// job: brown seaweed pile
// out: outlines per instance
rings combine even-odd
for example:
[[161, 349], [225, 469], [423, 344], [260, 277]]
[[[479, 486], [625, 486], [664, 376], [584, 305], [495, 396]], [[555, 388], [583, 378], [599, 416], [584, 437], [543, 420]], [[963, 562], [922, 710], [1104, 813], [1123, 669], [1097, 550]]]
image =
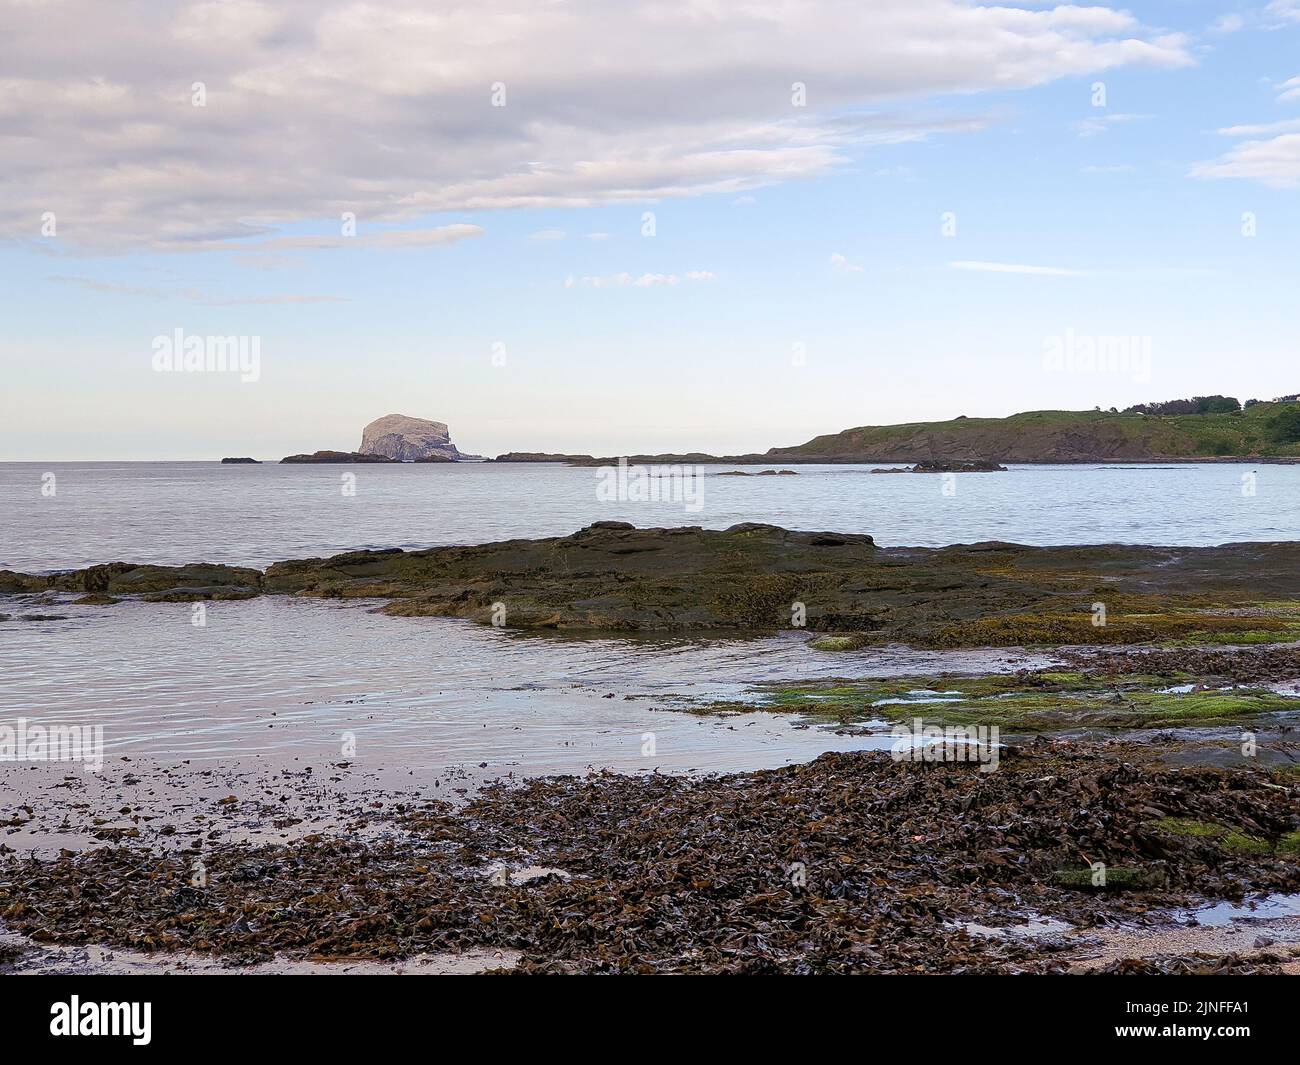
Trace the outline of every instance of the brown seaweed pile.
[[1284, 958], [1270, 953], [1243, 956], [1239, 954], [1213, 955], [1196, 953], [1185, 956], [1152, 959], [1140, 958], [1123, 959], [1088, 971], [1092, 975], [1278, 975], [1283, 973]]
[[[1016, 934], [979, 935], [969, 926], [1022, 928], [1028, 915], [1053, 917], [1086, 927], [1146, 919], [1154, 908], [1300, 887], [1300, 860], [1289, 843], [1300, 823], [1300, 786], [1260, 770], [1160, 766], [1122, 745], [1040, 742], [1005, 754], [996, 772], [981, 773], [975, 764], [904, 763], [878, 753], [827, 754], [804, 766], [702, 779], [604, 774], [491, 787], [462, 809], [436, 801], [393, 809], [389, 835], [372, 843], [314, 835], [280, 846], [215, 845], [189, 853], [120, 846], [43, 861], [12, 856], [0, 861], [0, 920], [42, 941], [211, 952], [241, 962], [272, 956], [382, 959], [481, 946], [522, 951], [521, 971], [835, 973], [1058, 971], [1060, 944]], [[1119, 872], [1104, 885], [1070, 874], [1095, 869], [1095, 862]], [[1169, 831], [1188, 824], [1222, 826], [1222, 832]]]
[[1062, 651], [1059, 656], [1070, 664], [1103, 674], [1140, 673], [1168, 677], [1181, 674], [1202, 678], [1218, 678], [1226, 682], [1241, 684], [1277, 683], [1300, 679], [1300, 646], [1285, 645], [1273, 647], [1232, 649], [1189, 647], [1157, 650], [1125, 651], [1095, 649]]

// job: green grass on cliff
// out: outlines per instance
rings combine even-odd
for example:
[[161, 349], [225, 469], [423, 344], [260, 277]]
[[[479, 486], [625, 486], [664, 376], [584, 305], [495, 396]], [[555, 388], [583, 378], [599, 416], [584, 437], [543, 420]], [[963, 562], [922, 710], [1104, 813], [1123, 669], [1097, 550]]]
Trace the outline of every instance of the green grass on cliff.
[[1260, 403], [1245, 410], [1231, 413], [1159, 416], [1091, 411], [1033, 411], [1002, 418], [959, 418], [946, 421], [860, 427], [822, 436], [796, 447], [774, 450], [790, 454], [838, 456], [857, 454], [885, 456], [895, 448], [901, 453], [929, 445], [939, 454], [1009, 457], [1014, 461], [1086, 460], [1105, 457], [1126, 458], [1269, 457], [1300, 456], [1300, 442], [1278, 442], [1271, 421], [1285, 411], [1300, 411], [1300, 404]]

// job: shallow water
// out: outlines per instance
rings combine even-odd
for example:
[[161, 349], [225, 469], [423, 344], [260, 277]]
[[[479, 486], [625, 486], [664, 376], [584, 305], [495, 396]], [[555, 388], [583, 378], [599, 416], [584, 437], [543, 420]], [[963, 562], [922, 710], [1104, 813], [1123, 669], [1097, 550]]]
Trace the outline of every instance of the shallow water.
[[[931, 655], [894, 648], [842, 654], [812, 652], [803, 638], [569, 641], [516, 635], [445, 619], [391, 618], [369, 612], [370, 604], [270, 599], [208, 605], [206, 628], [194, 628], [189, 605], [123, 603], [110, 608], [7, 604], [1, 612], [67, 615], [65, 621], [0, 621], [0, 723], [103, 724], [109, 754], [196, 760], [348, 757], [360, 763], [425, 769], [453, 766], [520, 772], [743, 770], [808, 759], [827, 750], [889, 747], [889, 737], [839, 736], [824, 728], [799, 729], [788, 715], [757, 713], [722, 720], [665, 712], [687, 700], [734, 699], [758, 681], [1009, 669], [1010, 653]], [[1217, 464], [1152, 467], [1032, 466], [995, 474], [872, 476], [868, 467], [799, 466], [795, 477], [719, 477], [727, 466], [703, 467], [698, 510], [680, 502], [606, 502], [597, 497], [597, 470], [548, 465], [221, 466], [217, 463], [0, 464], [0, 568], [41, 571], [119, 560], [173, 564], [201, 561], [254, 565], [363, 547], [414, 547], [566, 534], [597, 520], [627, 520], [641, 526], [694, 524], [720, 528], [743, 521], [873, 534], [881, 544], [935, 545], [993, 539], [1045, 544], [1107, 541], [1188, 544], [1295, 538], [1300, 525], [1300, 466]], [[343, 755], [345, 732], [355, 736], [356, 754]], [[1255, 494], [1243, 494], [1243, 476], [1254, 473]], [[43, 475], [53, 474], [54, 495], [41, 493]], [[354, 476], [355, 496], [340, 490]]]
[[[1251, 540], [1288, 540], [1300, 536], [1300, 466], [1231, 464], [1156, 466], [1022, 466], [991, 474], [871, 476], [867, 466], [799, 466], [794, 477], [720, 477], [731, 466], [700, 467], [699, 510], [680, 502], [606, 502], [598, 499], [599, 470], [547, 464], [293, 465], [223, 466], [217, 463], [0, 463], [0, 567], [37, 572], [118, 560], [170, 564], [203, 561], [262, 566], [276, 560], [324, 555], [361, 547], [418, 547], [567, 534], [598, 520], [625, 520], [640, 526], [701, 525], [718, 529], [743, 521], [767, 522], [790, 528], [869, 533], [881, 544], [932, 546], [997, 539], [1033, 544], [1112, 542], [1199, 545]], [[355, 475], [356, 495], [343, 495], [344, 475]], [[53, 474], [54, 496], [41, 494], [43, 475]], [[1243, 494], [1244, 478], [1254, 474], [1254, 494]]]
[[1224, 901], [1206, 904], [1194, 909], [1178, 911], [1174, 914], [1175, 920], [1192, 923], [1207, 927], [1225, 927], [1236, 921], [1268, 920], [1300, 916], [1300, 894], [1274, 894], [1237, 903]]
[[[693, 700], [731, 699], [759, 681], [1015, 668], [1029, 659], [1008, 651], [924, 653], [900, 648], [841, 654], [811, 651], [804, 636], [709, 639], [572, 640], [520, 635], [452, 619], [391, 617], [373, 612], [374, 603], [270, 598], [207, 604], [205, 627], [194, 627], [189, 604], [122, 603], [107, 608], [60, 603], [39, 608], [65, 620], [0, 622], [0, 723], [104, 725], [105, 754], [203, 761], [256, 757], [348, 758], [363, 765], [429, 767], [468, 765], [533, 772], [583, 772], [596, 766], [623, 770], [742, 770], [811, 758], [827, 750], [889, 748], [889, 737], [838, 736], [824, 729], [799, 729], [790, 715], [758, 713], [720, 719], [667, 711]], [[345, 732], [355, 736], [355, 755], [344, 755]]]

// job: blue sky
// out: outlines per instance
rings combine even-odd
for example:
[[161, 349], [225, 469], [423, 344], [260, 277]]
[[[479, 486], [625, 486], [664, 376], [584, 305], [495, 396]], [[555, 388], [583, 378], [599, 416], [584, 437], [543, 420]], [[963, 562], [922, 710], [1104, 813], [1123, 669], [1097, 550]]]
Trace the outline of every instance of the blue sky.
[[[809, 59], [817, 25], [803, 26], [790, 64], [775, 37], [770, 61], [735, 76], [776, 87], [753, 106], [710, 80], [709, 54], [676, 73], [670, 54], [644, 60], [660, 85], [688, 85], [681, 99], [658, 96], [594, 62], [575, 105], [560, 70], [529, 74], [501, 61], [503, 85], [529, 85], [536, 111], [510, 130], [486, 107], [448, 119], [456, 91], [398, 86], [384, 98], [387, 144], [355, 146], [348, 118], [323, 91], [277, 113], [275, 87], [237, 68], [213, 78], [202, 121], [243, 92], [238, 118], [169, 143], [193, 112], [153, 113], [159, 84], [114, 65], [139, 44], [129, 34], [79, 49], [56, 70], [17, 70], [33, 91], [1, 115], [4, 151], [25, 164], [8, 179], [0, 267], [5, 313], [0, 460], [199, 458], [356, 447], [363, 424], [389, 411], [445, 420], [463, 451], [756, 451], [852, 426], [1044, 408], [1088, 408], [1214, 392], [1261, 398], [1299, 390], [1295, 260], [1300, 153], [1287, 135], [1300, 130], [1300, 17], [1285, 5], [1133, 4], [1130, 25], [1090, 15], [1060, 41], [1043, 5], [1027, 5], [1026, 47], [1042, 48], [1044, 69], [1010, 75], [998, 54], [961, 53], [967, 84], [953, 90], [901, 65], [894, 83], [859, 83], [851, 39], [825, 69]], [[171, 31], [195, 50], [192, 68], [209, 70], [251, 35], [284, 50], [300, 5], [176, 5]], [[151, 342], [180, 328], [187, 334], [259, 337], [261, 375], [153, 372]], [[1147, 338], [1150, 370], [1046, 367], [1045, 344], [1064, 334]], [[878, 32], [942, 51], [947, 38], [897, 16]], [[318, 24], [315, 43], [296, 44], [300, 87], [330, 37]], [[556, 175], [542, 194], [505, 181], [533, 164]], [[754, 28], [693, 25], [684, 9], [678, 32], [689, 57], [696, 35]], [[790, 112], [790, 71], [806, 65], [807, 106]], [[430, 134], [429, 163], [413, 152], [430, 114], [449, 127]], [[1135, 61], [1115, 61], [1111, 41], [1151, 42]], [[357, 201], [356, 238], [340, 238], [339, 209]], [[486, 96], [492, 73], [471, 70], [465, 83]], [[872, 25], [860, 25], [864, 65], [871, 67]], [[938, 20], [972, 6], [932, 0]], [[159, 74], [189, 92], [183, 65]], [[55, 212], [56, 235], [40, 235], [42, 210]], [[379, 45], [380, 71], [402, 63]], [[275, 145], [302, 137], [301, 156]]]

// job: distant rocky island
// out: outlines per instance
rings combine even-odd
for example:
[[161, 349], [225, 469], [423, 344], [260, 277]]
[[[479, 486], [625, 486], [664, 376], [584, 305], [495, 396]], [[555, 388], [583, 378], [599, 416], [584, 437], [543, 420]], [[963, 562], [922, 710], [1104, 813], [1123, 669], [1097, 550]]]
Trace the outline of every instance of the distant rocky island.
[[[943, 421], [859, 427], [817, 437], [797, 446], [772, 448], [762, 453], [718, 456], [699, 452], [624, 456], [627, 462], [646, 465], [723, 463], [736, 465], [905, 463], [919, 466], [916, 472], [995, 470], [1002, 463], [1178, 462], [1246, 459], [1285, 462], [1300, 461], [1300, 404], [1293, 395], [1267, 401], [1249, 400], [1243, 404], [1233, 397], [1212, 396], [1137, 405], [1122, 411], [1032, 411], [1001, 418], [970, 418], [963, 416]], [[555, 462], [578, 466], [604, 466], [619, 462], [618, 457], [513, 451], [498, 457], [497, 462]]]
[[260, 464], [260, 461], [250, 457], [222, 457], [221, 464]]
[[455, 445], [451, 443], [447, 424], [398, 414], [390, 414], [375, 420], [364, 427], [359, 452], [382, 456], [398, 461], [450, 460], [455, 461], [463, 457]]
[[319, 450], [313, 453], [287, 456], [280, 462], [294, 464], [317, 463], [449, 462], [462, 461], [479, 461], [480, 457], [463, 453], [451, 442], [447, 424], [398, 414], [388, 414], [364, 426], [360, 448], [356, 451]]

